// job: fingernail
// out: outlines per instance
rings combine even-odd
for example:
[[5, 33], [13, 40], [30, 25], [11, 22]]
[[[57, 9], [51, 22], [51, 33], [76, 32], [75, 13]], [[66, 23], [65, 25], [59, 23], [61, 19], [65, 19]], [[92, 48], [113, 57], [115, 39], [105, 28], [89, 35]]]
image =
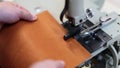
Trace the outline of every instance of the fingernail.
[[33, 21], [36, 20], [37, 20], [37, 16], [34, 15], [32, 19]]
[[61, 61], [58, 61], [60, 64], [65, 65], [65, 62], [60, 60]]

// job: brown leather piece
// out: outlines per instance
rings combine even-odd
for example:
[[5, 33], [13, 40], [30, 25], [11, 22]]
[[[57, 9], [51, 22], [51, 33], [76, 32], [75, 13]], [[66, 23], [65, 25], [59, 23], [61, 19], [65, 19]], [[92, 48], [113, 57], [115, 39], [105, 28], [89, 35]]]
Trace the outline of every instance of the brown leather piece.
[[41, 61], [47, 59], [60, 60], [64, 60], [66, 64], [66, 67], [64, 68], [74, 68], [78, 65], [87, 60], [91, 55], [86, 49], [75, 40], [73, 38], [68, 40], [69, 41], [64, 41], [63, 38], [65, 31], [63, 27], [50, 15], [48, 11], [45, 11], [39, 14], [38, 15], [38, 20], [34, 22], [21, 21], [16, 24], [13, 25], [5, 28], [1, 31], [0, 32], [0, 62], [3, 67], [4, 68], [29, 68], [30, 65], [38, 61]]

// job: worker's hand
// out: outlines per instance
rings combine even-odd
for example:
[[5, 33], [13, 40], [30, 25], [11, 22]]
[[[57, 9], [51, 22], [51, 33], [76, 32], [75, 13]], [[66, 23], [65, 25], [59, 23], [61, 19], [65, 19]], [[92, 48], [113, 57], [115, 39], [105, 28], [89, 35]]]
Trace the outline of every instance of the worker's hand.
[[5, 24], [3, 23], [8, 23], [9, 24], [14, 23], [21, 19], [23, 19], [29, 21], [33, 21], [37, 19], [38, 18], [34, 15], [33, 15], [27, 10], [21, 6], [12, 2], [6, 2], [8, 1], [4, 2], [1, 2], [0, 5], [0, 25]]
[[30, 68], [64, 68], [65, 64], [63, 61], [59, 61], [49, 60], [44, 60], [46, 61], [38, 62], [36, 63], [31, 66]]

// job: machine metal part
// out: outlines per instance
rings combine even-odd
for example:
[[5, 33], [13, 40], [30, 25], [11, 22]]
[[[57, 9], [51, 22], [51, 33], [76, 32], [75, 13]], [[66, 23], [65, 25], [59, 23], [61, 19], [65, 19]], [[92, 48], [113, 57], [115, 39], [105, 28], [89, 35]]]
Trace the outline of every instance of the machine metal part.
[[[68, 5], [70, 6], [67, 6], [72, 8], [68, 8], [68, 16], [71, 17], [73, 22], [71, 23], [74, 23], [75, 26], [80, 25], [78, 24], [82, 23], [82, 21], [86, 18], [84, 10], [84, 0], [69, 0], [69, 4]], [[77, 10], [77, 11], [76, 12], [76, 10]]]
[[[120, 47], [117, 43], [117, 45], [115, 45], [116, 42], [120, 42], [120, 18], [117, 13], [114, 12], [109, 14], [100, 12], [99, 9], [91, 8], [84, 8], [84, 1], [82, 0], [69, 0], [67, 6], [68, 4], [68, 8], [66, 12], [68, 12], [67, 17], [68, 21], [62, 23], [63, 27], [69, 32], [64, 36], [64, 40], [67, 40], [72, 37], [74, 38], [88, 50], [92, 55], [92, 57], [88, 59], [89, 60], [85, 62], [79, 66], [78, 67], [78, 68], [84, 66], [86, 62], [91, 61], [94, 59], [96, 59], [96, 61], [100, 61], [101, 65], [105, 67], [103, 68], [118, 68], [119, 63], [120, 59]], [[97, 59], [95, 58], [100, 56], [105, 59], [98, 60], [100, 59]], [[105, 64], [104, 66], [101, 62], [103, 61], [105, 62]], [[92, 68], [94, 68], [96, 67], [93, 67], [98, 65], [96, 65], [95, 64], [91, 66], [93, 66]], [[101, 68], [99, 65], [97, 68]], [[92, 61], [91, 64], [93, 63]]]

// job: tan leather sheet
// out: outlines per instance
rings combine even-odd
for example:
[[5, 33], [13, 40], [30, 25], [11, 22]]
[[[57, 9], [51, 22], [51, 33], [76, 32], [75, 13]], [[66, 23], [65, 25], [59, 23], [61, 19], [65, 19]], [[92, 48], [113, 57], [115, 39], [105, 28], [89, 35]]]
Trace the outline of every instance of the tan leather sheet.
[[86, 60], [91, 56], [89, 52], [79, 44], [76, 40], [72, 39], [68, 40], [69, 41], [64, 41], [63, 38], [65, 31], [63, 27], [50, 15], [48, 11], [44, 11], [43, 13], [39, 14], [38, 15], [38, 20], [32, 23], [31, 22], [21, 21], [18, 23], [11, 26], [5, 28], [1, 31], [0, 32], [0, 62], [3, 67], [4, 68], [29, 68], [29, 66], [35, 62], [40, 61], [46, 59], [63, 60], [65, 61], [66, 65], [66, 67], [64, 68], [74, 68], [78, 65], [85, 61]]

